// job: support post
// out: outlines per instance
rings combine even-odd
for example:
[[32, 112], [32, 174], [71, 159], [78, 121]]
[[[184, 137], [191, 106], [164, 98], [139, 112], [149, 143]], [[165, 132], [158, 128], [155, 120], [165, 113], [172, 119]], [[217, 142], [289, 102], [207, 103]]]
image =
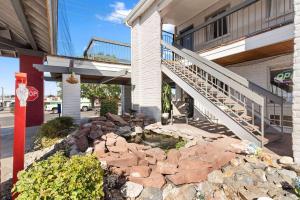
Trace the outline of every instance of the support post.
[[29, 102], [28, 102], [27, 106], [26, 127], [38, 126], [42, 124], [44, 121], [44, 77], [43, 72], [40, 72], [36, 70], [33, 66], [33, 64], [43, 64], [43, 57], [40, 55], [28, 55], [20, 54], [19, 58], [20, 60], [20, 72], [26, 73], [27, 75], [27, 82], [28, 86], [32, 86], [38, 90], [39, 96], [35, 101]]
[[24, 73], [17, 73], [15, 77], [16, 78], [15, 87], [16, 88], [15, 93], [16, 99], [15, 97], [15, 102], [14, 129], [14, 133], [13, 154], [13, 183], [17, 183], [17, 173], [22, 170], [24, 169], [25, 138], [26, 118], [26, 102], [29, 95], [29, 93], [27, 87], [27, 75]]

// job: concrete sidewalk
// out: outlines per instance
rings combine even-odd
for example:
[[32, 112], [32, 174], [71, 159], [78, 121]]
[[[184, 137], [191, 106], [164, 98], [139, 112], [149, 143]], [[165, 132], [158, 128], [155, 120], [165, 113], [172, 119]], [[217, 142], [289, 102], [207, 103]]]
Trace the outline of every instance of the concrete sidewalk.
[[[0, 131], [1, 137], [0, 145], [1, 149], [0, 155], [1, 159], [0, 161], [1, 163], [1, 183], [5, 182], [6, 181], [10, 178], [12, 177], [13, 154], [13, 137], [14, 137], [13, 133], [14, 129], [12, 128], [1, 128], [1, 133]], [[36, 134], [39, 127], [31, 127], [26, 129], [26, 150], [29, 150], [31, 145], [32, 145], [34, 137]]]

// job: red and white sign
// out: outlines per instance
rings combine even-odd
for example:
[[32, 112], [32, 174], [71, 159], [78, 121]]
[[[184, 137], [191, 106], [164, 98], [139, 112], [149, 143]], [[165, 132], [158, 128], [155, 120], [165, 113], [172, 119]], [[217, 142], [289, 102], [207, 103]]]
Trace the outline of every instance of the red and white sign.
[[35, 99], [38, 99], [39, 95], [39, 92], [35, 87], [31, 86], [27, 86], [27, 87], [29, 91], [29, 95], [27, 101], [31, 101], [30, 102], [37, 100]]

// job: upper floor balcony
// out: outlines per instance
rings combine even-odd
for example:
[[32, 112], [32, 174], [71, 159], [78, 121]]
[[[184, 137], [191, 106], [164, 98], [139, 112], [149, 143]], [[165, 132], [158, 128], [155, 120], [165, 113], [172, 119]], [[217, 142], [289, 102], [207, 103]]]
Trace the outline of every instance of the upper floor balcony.
[[164, 23], [170, 23], [175, 25], [175, 40], [184, 47], [194, 51], [211, 60], [214, 60], [220, 64], [227, 65], [253, 59], [258, 59], [263, 57], [276, 55], [293, 51], [293, 29], [294, 9], [292, 0], [233, 0], [211, 1], [174, 0], [165, 7], [161, 12]]

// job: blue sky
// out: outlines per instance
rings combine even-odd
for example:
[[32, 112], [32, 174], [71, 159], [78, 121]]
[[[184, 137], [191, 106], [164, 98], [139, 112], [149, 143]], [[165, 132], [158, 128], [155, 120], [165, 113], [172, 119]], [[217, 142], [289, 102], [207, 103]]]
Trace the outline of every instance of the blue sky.
[[[73, 51], [72, 54], [75, 56], [82, 56], [84, 50], [90, 38], [94, 36], [130, 43], [130, 29], [123, 24], [123, 20], [138, 1], [139, 0], [124, 0], [120, 1], [104, 0], [60, 0], [64, 2], [65, 9], [64, 10], [68, 18], [70, 34], [71, 35]], [[0, 87], [5, 87], [5, 94], [13, 94], [14, 88], [14, 74], [19, 70], [19, 63], [18, 59], [0, 57]], [[45, 82], [45, 95], [56, 94], [56, 83]], [[58, 41], [60, 54], [64, 53], [63, 46], [66, 44], [65, 37], [59, 37]], [[59, 16], [60, 24], [62, 20]]]

